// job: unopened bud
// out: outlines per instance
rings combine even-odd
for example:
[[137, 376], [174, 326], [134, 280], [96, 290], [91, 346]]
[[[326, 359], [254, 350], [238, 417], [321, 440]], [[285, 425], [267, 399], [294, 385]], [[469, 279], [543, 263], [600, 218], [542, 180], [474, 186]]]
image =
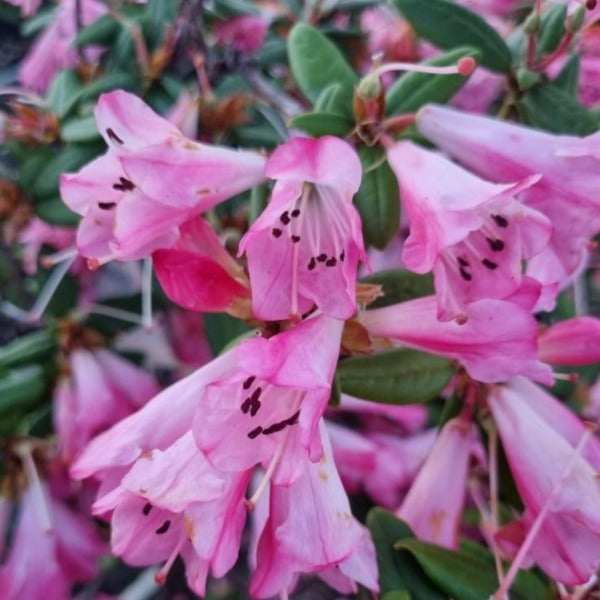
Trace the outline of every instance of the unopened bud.
[[364, 100], [375, 100], [381, 95], [383, 90], [379, 76], [371, 74], [363, 78], [358, 85], [357, 92], [360, 97]]
[[523, 29], [527, 34], [531, 35], [535, 34], [539, 32], [541, 28], [541, 18], [538, 12], [533, 12], [528, 16], [523, 25]]
[[540, 74], [523, 67], [520, 67], [516, 72], [516, 79], [518, 84], [519, 90], [524, 91], [528, 90], [538, 83], [541, 79]]
[[579, 6], [573, 13], [567, 22], [566, 26], [566, 30], [571, 33], [577, 32], [582, 26], [584, 22], [586, 12], [586, 8], [583, 6]]

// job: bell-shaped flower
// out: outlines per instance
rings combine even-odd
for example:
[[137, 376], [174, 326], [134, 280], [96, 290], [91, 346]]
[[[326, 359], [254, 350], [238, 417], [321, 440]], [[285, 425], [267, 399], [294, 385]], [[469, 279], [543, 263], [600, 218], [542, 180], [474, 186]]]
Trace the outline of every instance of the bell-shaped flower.
[[318, 421], [326, 407], [330, 396], [331, 384], [338, 358], [343, 322], [321, 315], [304, 320], [292, 328], [268, 339], [259, 338], [243, 341], [233, 350], [235, 357], [233, 368], [222, 377], [212, 381], [205, 387], [199, 401], [201, 405], [194, 418], [193, 429], [196, 442], [216, 469], [226, 472], [237, 472], [249, 469], [261, 463], [274, 466], [273, 481], [278, 484], [289, 484], [298, 477], [304, 468], [306, 460], [317, 461], [322, 453], [320, 438], [317, 431]]
[[538, 337], [538, 355], [541, 360], [552, 365], [561, 365], [574, 366], [594, 364], [600, 362], [600, 320], [594, 317], [582, 316], [562, 321], [542, 330]]
[[549, 217], [554, 228], [549, 246], [530, 262], [528, 273], [546, 283], [558, 282], [563, 288], [583, 267], [589, 254], [588, 242], [600, 229], [600, 162], [598, 154], [598, 134], [583, 138], [553, 134], [493, 118], [474, 115], [431, 104], [417, 114], [417, 126], [425, 136], [468, 168], [489, 180], [503, 183], [517, 181], [535, 173], [541, 174], [542, 178], [537, 184], [521, 192], [519, 200]]
[[152, 256], [155, 273], [166, 295], [174, 302], [187, 309], [202, 312], [228, 312], [235, 315], [243, 314], [250, 316], [249, 298], [250, 294], [248, 281], [243, 270], [222, 246], [215, 231], [199, 216], [180, 226], [180, 238], [172, 248], [156, 250]]
[[458, 544], [458, 533], [463, 510], [470, 457], [477, 443], [477, 438], [475, 426], [458, 418], [447, 422], [441, 431], [429, 455], [420, 470], [396, 514], [410, 525], [418, 538], [449, 548], [456, 548]]
[[570, 410], [544, 391], [523, 377], [518, 377], [492, 391], [487, 400], [500, 435], [513, 477], [526, 510], [520, 522], [499, 533], [500, 541], [506, 533], [513, 543], [523, 541], [536, 519], [540, 516], [541, 526], [530, 543], [526, 558], [532, 560], [552, 578], [566, 585], [584, 584], [600, 565], [600, 483], [597, 476], [600, 465], [600, 442]]
[[45, 483], [29, 486], [23, 495], [12, 541], [5, 563], [0, 566], [0, 587], [3, 600], [44, 600], [50, 598], [71, 598], [70, 589], [74, 582], [91, 580], [97, 573], [99, 559], [106, 549], [92, 522], [81, 515], [76, 513], [63, 502], [51, 494]]
[[361, 311], [359, 321], [371, 335], [389, 338], [400, 344], [456, 360], [463, 365], [471, 377], [482, 382], [497, 382], [504, 381], [519, 373], [552, 386], [553, 380], [550, 368], [539, 361], [537, 355], [538, 324], [529, 311], [512, 302], [492, 299], [482, 299], [468, 305], [466, 309], [466, 321], [460, 324], [455, 321], [438, 321], [437, 316], [437, 300], [434, 295], [376, 309]]
[[74, 241], [75, 233], [73, 229], [68, 227], [56, 226], [50, 225], [37, 217], [33, 217], [29, 222], [25, 228], [19, 233], [18, 242], [24, 246], [23, 253], [23, 263], [26, 273], [30, 275], [35, 274], [37, 270], [38, 257], [42, 246], [46, 244], [58, 250], [63, 250], [68, 247], [73, 245]]
[[246, 253], [252, 290], [254, 315], [264, 320], [280, 320], [306, 313], [315, 305], [327, 315], [342, 319], [350, 317], [356, 310], [355, 289], [358, 260], [365, 261], [360, 218], [352, 203], [352, 198], [360, 186], [362, 170], [359, 158], [347, 142], [331, 136], [325, 136], [318, 139], [296, 137], [277, 148], [267, 162], [266, 175], [276, 180], [271, 199], [266, 209], [253, 224], [240, 243], [240, 253]]
[[70, 462], [81, 452], [90, 439], [137, 410], [158, 393], [159, 387], [151, 375], [109, 351], [104, 349], [89, 350], [77, 349], [70, 354], [68, 361], [68, 374], [60, 379], [55, 392], [54, 413], [54, 423], [58, 435], [60, 452], [65, 461]]
[[517, 183], [505, 185], [489, 183], [470, 173], [439, 154], [422, 148], [411, 142], [398, 142], [387, 150], [388, 159], [399, 181], [403, 206], [407, 211], [410, 224], [410, 234], [404, 245], [402, 259], [407, 268], [420, 273], [433, 271], [436, 291], [439, 299], [438, 317], [445, 320], [463, 315], [466, 304], [484, 298], [507, 298], [518, 290], [522, 282], [522, 262], [538, 254], [548, 243], [552, 229], [550, 222], [544, 215], [519, 203], [514, 196], [537, 181], [539, 177], [528, 177]]
[[328, 583], [343, 593], [357, 592], [357, 582], [374, 591], [378, 590], [376, 565], [374, 548], [368, 532], [352, 515], [349, 502], [336, 469], [324, 423], [319, 428], [322, 441], [323, 455], [318, 463], [306, 463], [303, 473], [292, 485], [282, 486], [271, 484], [269, 494], [262, 497], [257, 507], [260, 523], [254, 524], [261, 531], [256, 548], [255, 565], [250, 585], [250, 593], [256, 598], [268, 598], [277, 594], [290, 592], [300, 574], [307, 573], [317, 573]]
[[100, 96], [95, 112], [98, 128], [110, 148], [107, 153], [93, 161], [74, 174], [62, 174], [60, 182], [61, 195], [67, 206], [83, 217], [78, 230], [77, 244], [80, 254], [92, 260], [92, 265], [99, 265], [112, 259], [129, 260], [146, 256], [154, 250], [171, 246], [179, 237], [179, 225], [212, 206], [263, 181], [265, 159], [258, 153], [196, 143], [186, 138], [169, 122], [156, 114], [142, 100], [131, 94], [119, 90]]

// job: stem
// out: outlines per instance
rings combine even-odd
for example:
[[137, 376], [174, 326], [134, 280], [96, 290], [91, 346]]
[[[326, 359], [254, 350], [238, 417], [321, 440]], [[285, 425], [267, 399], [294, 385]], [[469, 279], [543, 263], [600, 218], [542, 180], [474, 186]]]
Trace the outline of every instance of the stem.
[[568, 31], [564, 36], [557, 48], [551, 53], [547, 55], [536, 64], [532, 68], [537, 71], [542, 71], [548, 67], [552, 62], [563, 54], [568, 48], [574, 36], [574, 32]]
[[265, 474], [259, 485], [251, 497], [244, 502], [248, 511], [253, 511], [260, 497], [261, 497], [270, 481], [276, 468], [279, 463], [288, 436], [285, 434], [279, 443], [272, 457]]
[[504, 580], [494, 595], [492, 600], [503, 600], [514, 580], [524, 560], [543, 524], [550, 510], [551, 505], [561, 489], [576, 460], [580, 455], [585, 444], [593, 432], [593, 428], [589, 428], [584, 433], [563, 469], [560, 475], [532, 525], [523, 543], [519, 549]]
[[[490, 516], [492, 529], [494, 533], [498, 530], [499, 524], [498, 482], [498, 435], [495, 427], [492, 423], [488, 436], [489, 470]], [[497, 545], [494, 538], [493, 549], [496, 570], [499, 583], [502, 584], [504, 576], [504, 570], [500, 558]]]
[[49, 276], [40, 294], [29, 312], [28, 318], [32, 321], [38, 321], [50, 302], [54, 294], [76, 258], [76, 255], [66, 259], [55, 268]]
[[387, 72], [404, 71], [416, 72], [428, 74], [448, 75], [460, 73], [458, 65], [442, 66], [427, 65], [415, 63], [398, 62], [388, 63], [376, 68], [368, 75], [369, 77], [373, 76], [378, 77]]
[[142, 270], [142, 323], [145, 329], [152, 329], [153, 325], [152, 304], [152, 279], [153, 275], [152, 264], [152, 257], [144, 258]]

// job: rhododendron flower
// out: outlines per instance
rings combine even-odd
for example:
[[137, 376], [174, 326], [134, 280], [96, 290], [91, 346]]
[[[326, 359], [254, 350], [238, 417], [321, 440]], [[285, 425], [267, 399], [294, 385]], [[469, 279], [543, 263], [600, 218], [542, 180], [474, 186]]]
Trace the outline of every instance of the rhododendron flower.
[[435, 285], [439, 300], [438, 318], [449, 319], [463, 314], [465, 306], [470, 302], [484, 298], [506, 298], [518, 290], [522, 280], [522, 261], [538, 254], [547, 244], [551, 234], [551, 224], [545, 216], [518, 203], [513, 196], [537, 181], [537, 177], [529, 177], [518, 183], [506, 185], [492, 184], [478, 178], [437, 153], [426, 150], [410, 142], [399, 142], [387, 150], [388, 159], [399, 180], [403, 205], [407, 210], [410, 223], [410, 235], [404, 245], [402, 259], [407, 268], [419, 273], [434, 272]]
[[317, 431], [318, 421], [326, 408], [330, 395], [331, 384], [338, 356], [343, 322], [324, 316], [318, 316], [303, 321], [291, 329], [267, 339], [261, 338], [246, 340], [235, 348], [235, 365], [226, 375], [209, 383], [204, 390], [193, 424], [194, 435], [198, 446], [217, 469], [228, 472], [240, 472], [262, 463], [266, 466], [274, 460], [278, 461], [272, 480], [278, 484], [289, 484], [299, 476], [304, 469], [307, 458], [313, 462], [319, 459], [322, 453], [320, 438]]
[[36, 273], [39, 252], [44, 244], [48, 244], [58, 250], [62, 250], [74, 244], [75, 232], [72, 228], [50, 225], [35, 216], [29, 222], [25, 228], [20, 232], [18, 241], [24, 245], [23, 258], [24, 269], [30, 275]]
[[[46, 92], [55, 75], [62, 69], [75, 66], [77, 62], [77, 50], [71, 46], [77, 34], [77, 0], [62, 0], [59, 5], [50, 24], [37, 39], [21, 65], [19, 72], [19, 80], [26, 87], [39, 92]], [[81, 0], [81, 22], [83, 26], [89, 25], [98, 19], [108, 11], [103, 3], [96, 0]], [[99, 56], [101, 50], [91, 47], [86, 49], [86, 59], [95, 61]]]
[[[3, 600], [44, 600], [48, 598], [69, 598], [71, 585], [77, 581], [91, 580], [98, 571], [97, 562], [106, 549], [92, 523], [81, 515], [77, 514], [49, 492], [47, 487], [43, 482], [40, 487], [29, 486], [21, 499], [19, 516], [6, 562], [0, 568], [0, 586]], [[49, 523], [43, 522], [41, 501], [45, 503], [50, 519]]]
[[79, 349], [71, 353], [68, 360], [68, 374], [60, 380], [55, 391], [54, 406], [54, 423], [58, 435], [61, 454], [66, 461], [72, 460], [84, 447], [91, 438], [135, 411], [142, 406], [160, 390], [151, 375], [109, 351], [104, 349], [89, 350]]
[[100, 265], [112, 259], [129, 260], [146, 256], [156, 249], [172, 246], [179, 236], [178, 226], [201, 212], [228, 198], [261, 182], [265, 159], [256, 153], [200, 144], [188, 140], [170, 123], [156, 114], [140, 99], [121, 90], [100, 96], [95, 112], [98, 127], [109, 147], [109, 151], [74, 174], [62, 174], [60, 182], [61, 195], [68, 206], [83, 217], [78, 230], [77, 243], [79, 253]]
[[355, 286], [358, 260], [366, 260], [363, 245], [360, 218], [352, 203], [352, 196], [359, 188], [362, 170], [359, 158], [347, 142], [331, 136], [325, 136], [318, 139], [296, 137], [277, 148], [268, 160], [265, 174], [277, 181], [269, 204], [241, 241], [240, 253], [246, 253], [253, 294], [253, 311], [259, 319], [278, 320], [306, 313], [315, 305], [328, 315], [342, 319], [350, 317], [355, 311]]
[[261, 498], [261, 503], [268, 503], [268, 508], [257, 506], [257, 512], [264, 517], [261, 523], [256, 524], [261, 533], [256, 549], [256, 567], [251, 578], [250, 593], [255, 597], [264, 598], [291, 591], [300, 573], [317, 573], [328, 583], [343, 593], [357, 592], [355, 581], [373, 590], [378, 591], [375, 551], [367, 530], [353, 518], [348, 499], [334, 464], [331, 448], [323, 422], [321, 422], [320, 433], [324, 454], [318, 463], [307, 463], [302, 475], [290, 486], [271, 485], [269, 494]]
[[[201, 312], [216, 312], [225, 311], [235, 313], [241, 311], [249, 300], [250, 293], [247, 279], [242, 269], [222, 246], [214, 230], [201, 218], [197, 216], [180, 227], [180, 237], [173, 247], [155, 251], [152, 256], [154, 269], [161, 286], [170, 299], [185, 308]], [[250, 315], [249, 307], [245, 312]]]
[[552, 578], [567, 585], [584, 584], [600, 566], [600, 486], [597, 475], [600, 465], [600, 441], [586, 431], [584, 424], [563, 405], [528, 380], [519, 377], [493, 390], [488, 400], [515, 481], [526, 510], [521, 520], [500, 531], [499, 539], [520, 545], [541, 510], [547, 511], [540, 529], [529, 547], [527, 558], [533, 561]]
[[600, 320], [592, 317], [576, 317], [555, 324], [541, 331], [538, 340], [538, 355], [541, 360], [552, 365], [586, 365], [600, 362]]
[[420, 131], [443, 150], [480, 175], [494, 181], [507, 182], [518, 180], [538, 172], [543, 176], [537, 184], [521, 191], [519, 200], [546, 215], [554, 227], [549, 246], [530, 261], [527, 272], [544, 283], [558, 282], [562, 286], [568, 284], [584, 265], [589, 253], [587, 241], [600, 230], [600, 204], [597, 199], [600, 186], [600, 165], [597, 149], [597, 134], [584, 138], [551, 134], [496, 119], [464, 113], [440, 106], [430, 105], [421, 110], [417, 116], [417, 125]]
[[215, 24], [215, 30], [216, 42], [221, 45], [229, 44], [236, 50], [246, 53], [250, 53], [255, 52], [261, 48], [264, 42], [268, 28], [269, 20], [261, 16], [249, 15], [244, 16], [234, 17], [222, 22]]
[[537, 357], [537, 342], [538, 324], [529, 311], [511, 302], [492, 299], [482, 299], [468, 305], [465, 312], [467, 320], [461, 324], [454, 321], [439, 321], [436, 316], [437, 300], [434, 295], [376, 309], [359, 312], [359, 320], [371, 335], [390, 338], [404, 345], [457, 360], [463, 365], [472, 378], [485, 382], [499, 382], [518, 374], [522, 374], [552, 386], [553, 380], [550, 368], [540, 362]]

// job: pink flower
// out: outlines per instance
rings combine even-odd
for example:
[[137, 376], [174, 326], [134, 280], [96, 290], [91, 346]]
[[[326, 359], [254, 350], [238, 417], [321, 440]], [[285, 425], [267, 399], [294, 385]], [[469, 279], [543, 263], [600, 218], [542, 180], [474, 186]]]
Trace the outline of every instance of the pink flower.
[[232, 367], [223, 377], [212, 381], [204, 388], [200, 403], [201, 409], [194, 415], [193, 430], [196, 442], [214, 467], [223, 472], [237, 472], [249, 469], [261, 463], [265, 466], [277, 457], [277, 467], [273, 475], [273, 481], [278, 484], [289, 484], [301, 474], [307, 459], [317, 461], [322, 453], [320, 438], [317, 431], [318, 421], [325, 409], [330, 396], [331, 383], [338, 358], [343, 322], [324, 316], [317, 316], [303, 321], [291, 329], [267, 339], [260, 338], [243, 341], [233, 350]]
[[600, 319], [585, 317], [577, 317], [563, 321], [542, 330], [538, 338], [538, 355], [541, 360], [553, 365], [586, 365], [600, 362]]
[[[202, 218], [198, 217], [189, 221], [180, 227], [180, 237], [173, 247], [155, 251], [152, 256], [154, 269], [162, 288], [171, 300], [187, 309], [202, 312], [231, 312], [235, 314], [249, 304], [249, 286], [243, 270], [227, 252], [212, 229]], [[250, 316], [249, 306], [245, 312]]]
[[[105, 548], [91, 522], [73, 511], [49, 492], [43, 483], [40, 487], [29, 486], [22, 498], [14, 536], [6, 561], [0, 568], [0, 586], [3, 600], [45, 600], [50, 597], [60, 599], [71, 597], [70, 588], [74, 582], [91, 580], [97, 574], [97, 562]], [[49, 512], [50, 523], [43, 522], [40, 502], [44, 502]]]
[[246, 53], [250, 53], [255, 52], [261, 48], [264, 42], [270, 21], [260, 16], [246, 15], [231, 18], [223, 22], [217, 23], [214, 28], [217, 44], [224, 45], [229, 44], [236, 50]]
[[598, 201], [598, 191], [600, 184], [600, 164], [597, 150], [598, 134], [583, 138], [551, 134], [496, 119], [464, 113], [440, 106], [430, 105], [421, 110], [417, 117], [417, 124], [420, 131], [443, 150], [480, 175], [493, 181], [506, 182], [518, 180], [538, 172], [543, 176], [537, 184], [522, 191], [519, 197], [521, 201], [549, 218], [554, 228], [548, 247], [529, 262], [527, 273], [544, 283], [558, 282], [564, 288], [583, 267], [589, 254], [587, 241], [600, 230], [600, 205]]
[[[50, 24], [37, 39], [21, 65], [19, 72], [19, 79], [23, 85], [31, 89], [42, 93], [46, 92], [55, 75], [62, 69], [75, 66], [77, 62], [77, 51], [71, 46], [77, 32], [76, 17], [76, 0], [63, 0], [57, 8], [55, 15]], [[81, 10], [82, 25], [89, 25], [106, 13], [106, 6], [96, 0], [81, 0]], [[85, 57], [96, 61], [100, 51], [94, 48], [87, 48]], [[34, 6], [29, 6], [32, 11]], [[36, 4], [35, 0], [31, 4]]]
[[69, 360], [69, 374], [60, 380], [55, 391], [54, 406], [54, 421], [63, 458], [69, 462], [79, 454], [91, 438], [135, 411], [142, 406], [159, 391], [157, 384], [149, 374], [104, 348], [91, 351], [79, 349], [71, 353]]
[[537, 181], [538, 177], [529, 177], [518, 183], [506, 185], [492, 184], [478, 178], [438, 154], [424, 149], [410, 142], [398, 142], [388, 150], [388, 159], [399, 180], [403, 205], [408, 213], [410, 224], [410, 235], [404, 246], [402, 258], [407, 268], [419, 273], [434, 272], [436, 290], [439, 298], [438, 317], [445, 320], [462, 315], [466, 304], [484, 298], [505, 298], [516, 292], [522, 281], [522, 261], [538, 254], [547, 244], [551, 234], [551, 223], [540, 213], [524, 206], [515, 200], [514, 196]]
[[434, 295], [382, 308], [359, 312], [359, 320], [371, 335], [387, 337], [404, 345], [459, 361], [473, 378], [485, 382], [496, 382], [505, 380], [517, 374], [523, 374], [552, 386], [553, 381], [551, 370], [537, 359], [537, 323], [529, 311], [511, 302], [492, 299], [482, 299], [468, 305], [466, 309], [466, 322], [460, 324], [455, 321], [439, 321], [436, 316], [437, 300]]
[[[367, 530], [353, 518], [348, 500], [336, 469], [324, 425], [321, 421], [320, 432], [324, 453], [318, 464], [307, 463], [301, 476], [290, 486], [271, 485], [269, 496], [264, 496], [257, 507], [257, 513], [263, 517], [256, 526], [261, 531], [256, 550], [256, 566], [251, 579], [250, 592], [254, 597], [265, 598], [290, 591], [301, 573], [317, 573], [328, 583], [343, 593], [356, 593], [357, 587], [354, 580], [378, 592], [377, 573], [374, 548]], [[268, 504], [268, 508], [260, 507], [263, 502]]]
[[107, 153], [87, 165], [76, 174], [62, 174], [60, 182], [61, 195], [68, 206], [83, 217], [78, 230], [77, 243], [80, 254], [93, 260], [95, 266], [113, 259], [129, 260], [148, 256], [153, 250], [172, 246], [179, 237], [179, 226], [202, 211], [259, 183], [263, 180], [264, 158], [256, 153], [200, 144], [188, 140], [170, 123], [157, 115], [140, 99], [123, 91], [116, 91], [101, 96], [95, 111], [98, 127], [109, 147]]
[[20, 232], [18, 240], [24, 246], [23, 257], [24, 269], [30, 275], [36, 273], [39, 252], [44, 244], [48, 244], [58, 250], [64, 249], [70, 246], [74, 243], [75, 231], [71, 228], [50, 225], [35, 216], [29, 222], [25, 228]]
[[355, 288], [358, 260], [365, 261], [360, 218], [352, 203], [352, 197], [360, 185], [362, 169], [359, 158], [349, 144], [337, 138], [326, 136], [318, 139], [296, 137], [277, 148], [268, 161], [265, 173], [269, 177], [277, 180], [269, 205], [252, 226], [240, 243], [240, 253], [246, 253], [253, 294], [253, 311], [259, 319], [278, 320], [306, 313], [315, 305], [330, 316], [343, 319], [351, 316], [356, 309]]
[[473, 425], [458, 419], [449, 420], [440, 433], [430, 453], [418, 474], [401, 506], [396, 513], [398, 517], [406, 521], [420, 539], [450, 548], [457, 548], [459, 528], [464, 502], [469, 461], [477, 441], [476, 429]]
[[583, 447], [575, 450], [584, 435], [589, 435], [583, 423], [563, 405], [525, 378], [519, 377], [493, 391], [488, 400], [516, 484], [526, 509], [521, 521], [500, 532], [499, 538], [507, 537], [514, 543], [521, 543], [540, 511], [547, 510], [543, 524], [526, 555], [552, 578], [567, 585], [584, 584], [600, 565], [600, 487], [597, 476], [600, 465], [600, 441], [593, 436], [589, 437]]

